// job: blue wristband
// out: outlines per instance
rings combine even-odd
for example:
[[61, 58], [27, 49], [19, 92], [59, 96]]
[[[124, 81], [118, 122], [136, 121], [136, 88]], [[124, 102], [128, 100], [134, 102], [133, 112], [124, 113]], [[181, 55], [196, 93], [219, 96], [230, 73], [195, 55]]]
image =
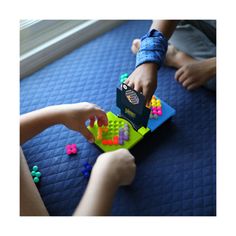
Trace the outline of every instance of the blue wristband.
[[148, 62], [153, 62], [157, 64], [159, 69], [160, 67], [163, 63], [166, 53], [168, 46], [168, 41], [162, 33], [158, 31], [153, 29], [141, 38], [141, 43], [140, 48], [136, 56], [136, 67], [137, 67], [142, 64]]

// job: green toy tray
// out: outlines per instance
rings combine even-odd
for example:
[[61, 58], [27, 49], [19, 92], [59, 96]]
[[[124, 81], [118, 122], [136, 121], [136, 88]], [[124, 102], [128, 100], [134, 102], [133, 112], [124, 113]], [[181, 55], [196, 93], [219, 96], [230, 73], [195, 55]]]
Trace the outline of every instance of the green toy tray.
[[[150, 130], [151, 129], [142, 127], [137, 132], [133, 127], [127, 120], [120, 118], [111, 112], [107, 112], [108, 122], [108, 130], [107, 132], [103, 132], [102, 135], [102, 140], [100, 140], [97, 139], [98, 133], [98, 125], [96, 121], [93, 127], [88, 126], [88, 128], [93, 134], [95, 138], [95, 143], [99, 148], [105, 152], [113, 151], [122, 148], [130, 149], [142, 139], [144, 135], [150, 131]], [[129, 128], [129, 140], [125, 141], [123, 145], [117, 144], [110, 144], [112, 145], [106, 144], [106, 145], [102, 143], [102, 141], [103, 140], [112, 140], [114, 136], [118, 136], [119, 134], [119, 128], [123, 128], [125, 124], [127, 124]]]

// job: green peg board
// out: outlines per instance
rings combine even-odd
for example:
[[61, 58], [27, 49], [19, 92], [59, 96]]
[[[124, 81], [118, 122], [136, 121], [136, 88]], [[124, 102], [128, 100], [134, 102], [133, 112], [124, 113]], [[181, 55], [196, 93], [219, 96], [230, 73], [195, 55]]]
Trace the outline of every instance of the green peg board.
[[129, 122], [124, 119], [118, 117], [114, 114], [111, 112], [107, 112], [108, 122], [109, 120], [108, 127], [108, 132], [103, 132], [103, 139], [113, 139], [114, 136], [118, 136], [119, 134], [119, 128], [125, 127], [124, 126], [124, 124], [128, 124], [129, 128], [129, 140], [125, 141], [123, 145], [106, 145], [102, 144], [102, 140], [97, 140], [97, 137], [98, 125], [96, 121], [93, 128], [92, 129], [89, 125], [88, 128], [93, 134], [95, 138], [95, 144], [101, 149], [105, 152], [113, 151], [122, 148], [130, 149], [131, 148], [140, 141], [143, 137], [149, 130], [151, 129], [142, 127], [138, 131], [134, 130], [132, 126]]

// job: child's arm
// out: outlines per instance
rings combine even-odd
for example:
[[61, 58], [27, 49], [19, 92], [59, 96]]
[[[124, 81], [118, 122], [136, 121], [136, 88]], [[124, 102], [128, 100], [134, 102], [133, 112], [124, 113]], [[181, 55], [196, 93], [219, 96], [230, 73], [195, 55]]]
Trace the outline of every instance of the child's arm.
[[179, 21], [177, 20], [153, 20], [152, 24], [150, 28], [150, 30], [154, 29], [159, 31], [163, 33], [164, 36], [168, 39], [170, 38], [176, 28], [177, 25]]
[[[142, 64], [136, 67], [129, 77], [125, 82], [125, 83], [139, 92], [142, 92], [145, 97], [147, 102], [149, 102], [157, 87], [157, 77], [158, 67], [159, 65], [154, 62], [148, 61], [147, 61]], [[174, 31], [178, 22], [179, 21], [173, 20], [154, 20], [150, 28], [150, 30], [154, 29], [159, 31], [165, 36], [166, 40], [168, 40]], [[151, 45], [147, 45], [148, 47]]]
[[79, 132], [87, 138], [90, 142], [94, 142], [94, 138], [92, 134], [87, 128], [85, 124], [86, 120], [90, 119], [90, 124], [92, 127], [96, 119], [98, 120], [98, 125], [107, 125], [108, 123], [107, 119], [106, 114], [102, 109], [97, 106], [93, 104], [88, 103], [84, 102], [86, 103], [71, 104], [57, 105], [48, 107], [35, 111], [22, 115], [20, 119], [20, 144], [22, 144], [47, 128], [53, 125], [59, 124], [63, 124], [69, 128]]
[[84, 215], [89, 216], [103, 216], [109, 214], [112, 206], [112, 202], [115, 194], [119, 186], [124, 185], [129, 185], [133, 181], [135, 174], [136, 167], [135, 165], [134, 158], [127, 149], [120, 149], [119, 150], [112, 152], [105, 153], [99, 156], [96, 162], [92, 171], [89, 183], [80, 203], [74, 213], [74, 216]]

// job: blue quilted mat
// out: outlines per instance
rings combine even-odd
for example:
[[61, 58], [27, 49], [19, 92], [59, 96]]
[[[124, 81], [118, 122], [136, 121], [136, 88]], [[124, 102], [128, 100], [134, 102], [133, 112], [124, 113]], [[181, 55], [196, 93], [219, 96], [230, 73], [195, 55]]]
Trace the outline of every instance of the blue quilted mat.
[[[112, 216], [212, 216], [216, 215], [216, 99], [215, 94], [203, 88], [189, 93], [174, 80], [175, 69], [164, 67], [159, 71], [158, 87], [156, 94], [162, 99], [176, 109], [176, 114], [172, 121], [161, 127], [133, 148], [132, 153], [136, 156], [137, 169], [136, 178], [131, 186], [120, 188], [113, 203]], [[135, 56], [129, 51], [132, 39], [142, 36], [149, 28], [151, 21], [129, 21], [86, 44], [21, 81], [20, 86], [20, 104], [21, 114], [54, 104], [73, 103], [85, 101], [96, 103], [108, 112], [115, 103], [116, 88], [120, 74], [134, 70]], [[42, 175], [38, 188], [48, 210], [51, 215], [71, 215], [79, 202], [88, 182], [81, 174], [84, 162], [94, 163], [100, 152], [95, 146], [88, 143], [81, 135], [62, 126], [58, 125], [46, 130], [23, 145], [23, 149], [30, 168], [34, 165], [38, 165]], [[76, 143], [79, 149], [78, 155], [74, 157], [67, 157], [64, 146], [71, 143]]]

